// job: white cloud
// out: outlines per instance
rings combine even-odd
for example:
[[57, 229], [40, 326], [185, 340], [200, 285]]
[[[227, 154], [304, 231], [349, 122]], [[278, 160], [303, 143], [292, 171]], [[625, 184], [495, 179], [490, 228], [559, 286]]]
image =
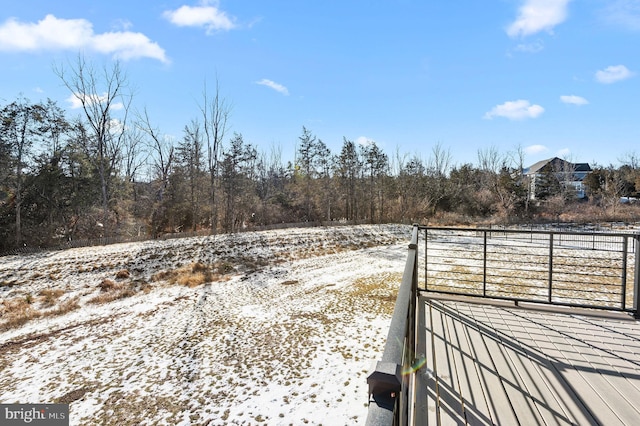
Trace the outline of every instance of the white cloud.
[[235, 28], [236, 26], [232, 18], [228, 17], [226, 13], [217, 7], [217, 2], [214, 2], [215, 5], [209, 5], [209, 2], [203, 1], [200, 6], [190, 6], [184, 5], [175, 10], [164, 11], [163, 15], [166, 19], [175, 25], [183, 27], [204, 27], [208, 34], [220, 30], [230, 30]]
[[119, 30], [126, 31], [130, 30], [133, 26], [133, 23], [125, 19], [119, 19], [115, 21], [114, 22], [112, 26], [114, 30]]
[[93, 49], [101, 53], [109, 54], [113, 53], [115, 57], [126, 60], [144, 57], [154, 58], [164, 62], [168, 62], [163, 49], [155, 43], [151, 43], [145, 35], [140, 33], [124, 32], [111, 32], [94, 36], [93, 41]]
[[495, 117], [503, 117], [512, 120], [520, 120], [528, 118], [535, 118], [541, 115], [544, 111], [543, 107], [535, 104], [531, 105], [529, 101], [525, 100], [518, 100], [514, 101], [508, 101], [500, 105], [495, 106], [491, 111], [487, 112], [484, 116], [485, 119], [492, 119]]
[[537, 53], [543, 50], [544, 46], [542, 42], [540, 41], [536, 41], [536, 42], [525, 44], [518, 44], [515, 48], [516, 51], [528, 53]]
[[615, 66], [610, 66], [604, 69], [605, 70], [600, 70], [595, 73], [595, 77], [598, 82], [605, 84], [609, 84], [629, 78], [635, 75], [635, 73], [629, 70], [626, 66], [622, 65]]
[[538, 144], [536, 144], [524, 148], [524, 150], [525, 154], [530, 155], [535, 155], [545, 153], [549, 151], [549, 150], [546, 146]]
[[514, 22], [509, 25], [506, 31], [510, 37], [526, 36], [534, 34], [544, 30], [551, 32], [553, 28], [566, 20], [568, 13], [568, 3], [572, 0], [525, 0], [523, 4], [520, 6], [518, 16]]
[[376, 142], [375, 141], [365, 136], [361, 136], [357, 138], [356, 137], [355, 143], [362, 146], [367, 146], [372, 144]]
[[125, 130], [125, 126], [123, 122], [121, 120], [117, 119], [111, 119], [108, 124], [108, 129], [110, 133], [115, 134], [120, 134]]
[[586, 105], [590, 103], [584, 98], [579, 96], [573, 95], [562, 95], [564, 96], [560, 96], [560, 98], [563, 103], [576, 105], [580, 106], [581, 105]]
[[50, 14], [36, 23], [24, 23], [12, 18], [0, 25], [0, 51], [31, 51], [54, 50], [74, 50], [87, 49], [106, 54], [112, 54], [115, 58], [130, 59], [145, 57], [159, 60], [163, 62], [168, 62], [165, 52], [158, 44], [153, 42], [142, 33], [123, 31], [95, 34], [92, 23], [84, 19], [60, 19]]
[[256, 82], [256, 84], [263, 85], [268, 87], [286, 96], [290, 95], [288, 89], [284, 86], [271, 80], [267, 79], [263, 79], [261, 80]]
[[[70, 109], [77, 109], [82, 108], [82, 103], [81, 99], [85, 99], [86, 104], [99, 103], [103, 102], [108, 98], [107, 93], [103, 93], [102, 95], [92, 94], [94, 95], [86, 94], [78, 94], [74, 93], [69, 96], [66, 100], [70, 103]], [[124, 109], [124, 104], [120, 102], [115, 102], [110, 105], [110, 109], [115, 110], [120, 110]]]

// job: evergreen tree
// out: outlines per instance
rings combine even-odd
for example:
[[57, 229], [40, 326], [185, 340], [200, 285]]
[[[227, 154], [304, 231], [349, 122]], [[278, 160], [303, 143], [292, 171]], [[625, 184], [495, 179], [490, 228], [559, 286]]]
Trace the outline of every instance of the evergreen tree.
[[0, 138], [4, 158], [4, 162], [8, 164], [7, 185], [10, 195], [10, 202], [14, 207], [13, 211], [14, 241], [16, 246], [21, 246], [23, 242], [22, 220], [25, 182], [25, 177], [32, 165], [32, 148], [35, 142], [41, 137], [44, 105], [34, 104], [23, 98], [8, 104], [0, 110]]
[[200, 214], [201, 204], [204, 198], [205, 178], [203, 171], [204, 162], [203, 141], [198, 122], [194, 120], [189, 125], [184, 127], [184, 136], [183, 141], [177, 146], [177, 156], [181, 168], [182, 176], [187, 180], [186, 185], [188, 189], [188, 203], [187, 222], [184, 226], [189, 226], [194, 231], [196, 231], [200, 221]]
[[257, 158], [257, 152], [251, 144], [245, 144], [242, 135], [236, 133], [230, 142], [230, 146], [227, 150], [223, 150], [223, 156], [221, 166], [221, 181], [225, 196], [225, 203], [223, 227], [226, 232], [234, 232], [247, 225], [255, 213], [254, 205], [255, 197], [255, 190], [253, 186], [255, 181], [255, 162]]
[[378, 222], [382, 222], [384, 214], [384, 181], [387, 174], [388, 166], [388, 158], [376, 144], [375, 142], [371, 142], [362, 148], [363, 164], [367, 178], [369, 209], [369, 220], [371, 223]]
[[341, 152], [335, 161], [336, 175], [339, 180], [338, 185], [340, 189], [342, 198], [344, 202], [344, 215], [347, 220], [358, 220], [358, 214], [357, 185], [362, 165], [362, 163], [354, 142], [344, 138]]

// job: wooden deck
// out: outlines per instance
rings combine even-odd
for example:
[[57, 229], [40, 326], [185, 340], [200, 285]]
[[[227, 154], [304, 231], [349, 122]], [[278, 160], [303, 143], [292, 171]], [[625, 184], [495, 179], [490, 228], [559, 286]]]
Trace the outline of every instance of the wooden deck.
[[568, 309], [549, 309], [535, 306], [517, 307], [512, 303], [490, 304], [483, 300], [470, 301], [452, 298], [438, 298], [422, 295], [418, 305], [418, 357], [425, 354], [426, 364], [416, 375], [416, 406], [414, 424], [527, 425], [640, 425], [640, 323], [625, 314], [590, 313]]

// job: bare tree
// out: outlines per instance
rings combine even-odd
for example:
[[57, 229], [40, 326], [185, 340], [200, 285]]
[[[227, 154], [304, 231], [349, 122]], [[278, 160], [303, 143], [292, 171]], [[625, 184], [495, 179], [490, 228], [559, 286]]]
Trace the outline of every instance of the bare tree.
[[[114, 62], [110, 69], [106, 66], [99, 70], [85, 60], [83, 56], [79, 55], [76, 62], [67, 68], [63, 66], [54, 66], [54, 71], [64, 84], [72, 93], [73, 98], [77, 100], [80, 106], [91, 133], [89, 140], [94, 151], [94, 159], [99, 174], [101, 190], [103, 214], [103, 223], [107, 227], [109, 212], [109, 195], [111, 174], [115, 165], [119, 158], [123, 140], [124, 130], [126, 126], [126, 112], [131, 101], [132, 93], [127, 93], [128, 83], [126, 73], [122, 70], [118, 61]], [[124, 119], [118, 123], [114, 121], [113, 112], [120, 109], [125, 109]]]
[[182, 142], [178, 145], [177, 150], [179, 161], [188, 184], [189, 192], [190, 218], [192, 230], [196, 231], [199, 223], [200, 211], [200, 192], [203, 170], [203, 142], [201, 133], [201, 126], [197, 120], [192, 120], [191, 123], [184, 128], [184, 137]]
[[521, 145], [517, 145], [514, 150], [510, 154], [511, 160], [514, 167], [516, 171], [516, 176], [518, 185], [522, 188], [521, 192], [524, 199], [524, 210], [526, 214], [529, 210], [530, 192], [531, 190], [530, 183], [524, 175], [524, 167], [526, 154], [524, 149]]
[[636, 170], [640, 169], [640, 156], [636, 151], [631, 151], [618, 158], [618, 161], [623, 165], [629, 166], [631, 169]]
[[126, 181], [132, 183], [136, 182], [136, 178], [140, 170], [146, 162], [148, 155], [147, 150], [148, 148], [144, 145], [145, 134], [144, 130], [138, 126], [130, 126], [124, 134], [123, 155], [124, 170]]
[[478, 150], [478, 166], [480, 170], [486, 173], [490, 173], [497, 174], [500, 170], [504, 163], [504, 158], [499, 152], [498, 147], [493, 146], [486, 148]]
[[138, 114], [137, 123], [137, 127], [151, 139], [147, 143], [153, 163], [153, 170], [157, 175], [161, 183], [161, 187], [158, 192], [158, 196], [159, 202], [163, 200], [164, 194], [169, 184], [169, 176], [173, 165], [175, 154], [175, 148], [170, 138], [165, 135], [156, 127], [152, 126], [146, 107], [141, 114]]
[[431, 156], [429, 158], [426, 169], [427, 185], [425, 197], [425, 201], [429, 206], [432, 214], [435, 215], [440, 208], [445, 207], [444, 204], [449, 196], [450, 185], [448, 179], [448, 174], [452, 165], [452, 156], [450, 150], [446, 149], [438, 142], [433, 148]]
[[[634, 151], [635, 152], [628, 152], [617, 160], [623, 165], [620, 169], [625, 171], [625, 178], [628, 182], [633, 188], [628, 188], [627, 192], [632, 193], [637, 197], [640, 193], [640, 155]], [[628, 196], [630, 194], [625, 194]]]
[[616, 169], [613, 165], [609, 165], [605, 170], [605, 179], [603, 195], [603, 199], [605, 203], [605, 208], [609, 208], [614, 216], [620, 203], [621, 198], [625, 193], [626, 183], [622, 172], [620, 169]]
[[258, 156], [258, 160], [256, 168], [257, 175], [256, 190], [257, 195], [260, 201], [261, 207], [255, 219], [256, 223], [264, 224], [276, 222], [284, 217], [280, 211], [279, 206], [276, 200], [282, 200], [285, 194], [286, 180], [286, 172], [285, 168], [282, 164], [282, 148], [278, 145], [272, 145], [269, 154], [262, 153]]
[[216, 233], [218, 218], [218, 210], [217, 189], [221, 148], [224, 137], [227, 130], [227, 123], [231, 111], [231, 107], [224, 98], [220, 97], [220, 90], [218, 81], [216, 78], [215, 92], [212, 97], [209, 96], [205, 80], [203, 95], [203, 105], [199, 107], [203, 117], [204, 137], [207, 146], [208, 164], [208, 169], [210, 181], [210, 204], [211, 216], [209, 220], [212, 232]]
[[481, 179], [480, 188], [489, 190], [494, 200], [499, 212], [506, 218], [511, 217], [516, 207], [521, 200], [522, 186], [523, 151], [520, 149], [514, 153], [501, 154], [496, 146], [492, 146], [478, 151], [478, 160]]

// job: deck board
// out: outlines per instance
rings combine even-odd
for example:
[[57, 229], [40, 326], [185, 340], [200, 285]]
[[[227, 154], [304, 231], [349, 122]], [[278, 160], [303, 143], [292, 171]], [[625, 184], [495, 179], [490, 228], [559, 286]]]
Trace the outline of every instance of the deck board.
[[456, 378], [455, 368], [455, 364], [452, 359], [452, 353], [450, 346], [450, 337], [446, 325], [446, 316], [444, 312], [433, 309], [431, 319], [435, 338], [434, 340], [433, 357], [436, 361], [432, 368], [437, 379], [435, 393], [437, 396], [437, 402], [438, 417], [443, 425], [452, 424], [465, 424], [464, 413], [460, 394], [455, 382]]
[[594, 424], [636, 424], [640, 417], [640, 323], [623, 315], [602, 317], [569, 310], [554, 311], [519, 307], [505, 303], [492, 304], [458, 299], [421, 296], [418, 345], [425, 353], [427, 362], [415, 385], [421, 390], [416, 394], [427, 398], [427, 402], [418, 402], [423, 408], [416, 418], [416, 424], [462, 424], [479, 425], [502, 424], [543, 424], [547, 425]]
[[[485, 394], [484, 387], [481, 385], [479, 367], [474, 357], [471, 356], [473, 345], [472, 336], [469, 335], [467, 328], [457, 321], [453, 321], [453, 326], [455, 330], [456, 340], [455, 344], [459, 347], [459, 361], [460, 371], [457, 377], [461, 387], [463, 403], [467, 412], [466, 419], [468, 424], [473, 425], [485, 425], [492, 424], [491, 419], [493, 416], [487, 402], [487, 397]], [[488, 417], [486, 413], [490, 413]]]

